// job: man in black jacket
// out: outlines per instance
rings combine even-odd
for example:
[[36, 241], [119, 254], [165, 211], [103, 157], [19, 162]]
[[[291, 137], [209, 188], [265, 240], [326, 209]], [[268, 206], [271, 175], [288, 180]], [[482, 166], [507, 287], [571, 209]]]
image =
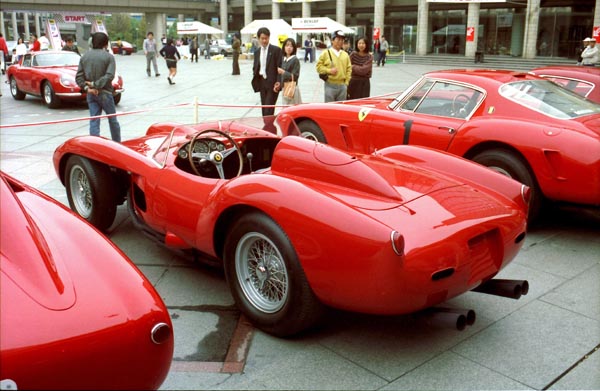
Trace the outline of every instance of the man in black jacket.
[[[254, 53], [254, 60], [252, 85], [254, 92], [260, 92], [261, 102], [262, 106], [273, 106], [277, 100], [281, 88], [277, 68], [281, 65], [282, 57], [282, 50], [278, 46], [269, 44], [270, 32], [267, 27], [263, 27], [258, 30], [257, 34], [259, 42], [259, 46]], [[262, 116], [274, 115], [275, 107], [262, 107]]]

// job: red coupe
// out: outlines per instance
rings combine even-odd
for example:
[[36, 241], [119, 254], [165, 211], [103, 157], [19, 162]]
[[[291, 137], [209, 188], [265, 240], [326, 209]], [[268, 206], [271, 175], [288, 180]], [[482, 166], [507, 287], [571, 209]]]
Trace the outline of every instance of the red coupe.
[[560, 201], [596, 206], [600, 206], [600, 106], [547, 80], [530, 74], [496, 70], [452, 70], [427, 73], [403, 93], [395, 97], [371, 98], [335, 103], [307, 104], [285, 108], [281, 113], [293, 117], [305, 136], [346, 150], [367, 153], [392, 145], [421, 145], [449, 152], [482, 164], [526, 184], [532, 191], [530, 218], [537, 217], [544, 200]]
[[492, 278], [515, 257], [525, 240], [528, 188], [520, 183], [462, 159], [425, 148], [395, 146], [366, 155], [347, 152], [297, 136], [280, 137], [275, 134], [293, 134], [294, 122], [279, 115], [276, 122], [270, 117], [191, 125], [168, 123], [151, 125], [145, 136], [119, 143], [101, 137], [83, 136], [68, 140], [54, 152], [55, 171], [65, 186], [71, 208], [102, 230], [112, 225], [117, 206], [126, 201], [133, 223], [167, 245], [199, 251], [211, 260], [223, 263], [230, 290], [242, 312], [258, 327], [274, 335], [285, 336], [299, 332], [316, 323], [326, 305], [353, 311], [381, 314], [403, 314], [430, 307], [476, 287], [496, 283]]
[[[17, 64], [13, 64], [7, 69], [6, 76], [10, 84], [10, 90], [14, 99], [19, 100], [25, 99], [26, 95], [40, 96], [49, 108], [59, 108], [62, 101], [85, 101], [86, 95], [75, 82], [75, 75], [79, 64], [80, 56], [73, 52], [65, 51], [40, 51], [24, 55]], [[113, 80], [112, 85], [115, 92], [114, 98], [115, 104], [119, 103], [124, 90], [122, 77], [117, 74]]]
[[80, 389], [158, 389], [168, 374], [173, 354], [174, 341], [170, 316], [162, 300], [151, 284], [125, 255], [93, 227], [74, 214], [65, 206], [0, 171], [0, 289], [0, 383], [2, 389]]
[[549, 66], [533, 69], [531, 73], [551, 80], [570, 90], [595, 102], [600, 104], [600, 68], [596, 67], [582, 66]]

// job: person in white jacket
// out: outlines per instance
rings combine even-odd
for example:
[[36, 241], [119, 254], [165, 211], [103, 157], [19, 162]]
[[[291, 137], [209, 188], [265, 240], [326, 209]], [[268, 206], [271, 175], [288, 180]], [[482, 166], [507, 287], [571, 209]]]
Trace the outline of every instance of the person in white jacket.
[[596, 40], [593, 38], [587, 38], [583, 41], [588, 44], [581, 54], [582, 60], [582, 65], [587, 66], [595, 66], [600, 64], [600, 52], [596, 44]]

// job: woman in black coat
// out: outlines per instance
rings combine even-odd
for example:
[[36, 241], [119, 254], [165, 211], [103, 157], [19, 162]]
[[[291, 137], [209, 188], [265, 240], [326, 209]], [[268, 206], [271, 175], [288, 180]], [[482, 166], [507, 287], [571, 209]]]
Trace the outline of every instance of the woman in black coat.
[[[298, 82], [300, 70], [300, 62], [296, 55], [297, 47], [294, 39], [288, 37], [283, 44], [283, 55], [281, 67], [278, 68], [278, 72], [280, 76], [280, 84], [283, 88], [285, 82], [293, 81]], [[301, 103], [300, 91], [296, 83], [295, 93], [293, 98], [287, 98], [282, 93], [282, 100], [284, 105], [291, 105]]]

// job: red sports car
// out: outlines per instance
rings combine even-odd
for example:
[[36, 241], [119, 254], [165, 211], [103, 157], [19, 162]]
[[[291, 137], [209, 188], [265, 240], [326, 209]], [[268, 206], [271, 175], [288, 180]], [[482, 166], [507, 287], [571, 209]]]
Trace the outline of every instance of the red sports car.
[[121, 251], [93, 227], [74, 214], [62, 204], [9, 176], [0, 172], [0, 318], [0, 382], [3, 389], [98, 389], [158, 389], [168, 374], [173, 354], [174, 341], [170, 316], [162, 300], [151, 284]]
[[533, 69], [531, 73], [551, 80], [574, 92], [595, 102], [600, 104], [600, 68], [596, 67], [582, 66], [549, 66]]
[[[80, 56], [73, 52], [65, 51], [40, 51], [24, 55], [19, 63], [11, 65], [7, 70], [6, 76], [10, 84], [10, 91], [15, 100], [24, 100], [27, 94], [41, 97], [46, 105], [51, 108], [58, 108], [62, 101], [85, 101], [86, 95], [75, 82], [75, 75], [79, 64]], [[124, 90], [122, 77], [117, 74], [113, 80], [112, 85], [115, 92], [114, 98], [115, 104], [119, 103]]]
[[136, 52], [136, 48], [130, 43], [126, 41], [121, 41], [121, 46], [119, 47], [118, 41], [111, 41], [111, 49], [114, 55], [115, 54], [130, 55]]
[[600, 106], [560, 87], [550, 81], [530, 74], [496, 70], [451, 70], [427, 73], [400, 95], [390, 98], [371, 98], [335, 103], [307, 104], [285, 108], [281, 113], [293, 117], [304, 135], [346, 150], [367, 153], [392, 145], [421, 145], [449, 152], [482, 164], [526, 184], [532, 191], [530, 218], [536, 217], [544, 200], [560, 201], [596, 206], [600, 206]]
[[70, 139], [54, 151], [55, 170], [64, 184], [72, 209], [102, 230], [112, 225], [117, 205], [126, 201], [133, 223], [170, 246], [196, 250], [223, 264], [231, 292], [242, 312], [261, 329], [282, 337], [307, 329], [319, 319], [325, 305], [355, 311], [382, 314], [403, 314], [429, 307], [483, 284], [496, 284], [492, 277], [515, 257], [525, 238], [528, 188], [518, 182], [460, 158], [428, 149], [397, 145], [368, 155], [350, 153], [297, 136], [278, 137], [294, 128], [294, 122], [280, 115], [275, 123], [271, 117], [191, 125], [165, 123], [152, 125], [142, 137], [119, 143], [100, 137], [84, 136]]

